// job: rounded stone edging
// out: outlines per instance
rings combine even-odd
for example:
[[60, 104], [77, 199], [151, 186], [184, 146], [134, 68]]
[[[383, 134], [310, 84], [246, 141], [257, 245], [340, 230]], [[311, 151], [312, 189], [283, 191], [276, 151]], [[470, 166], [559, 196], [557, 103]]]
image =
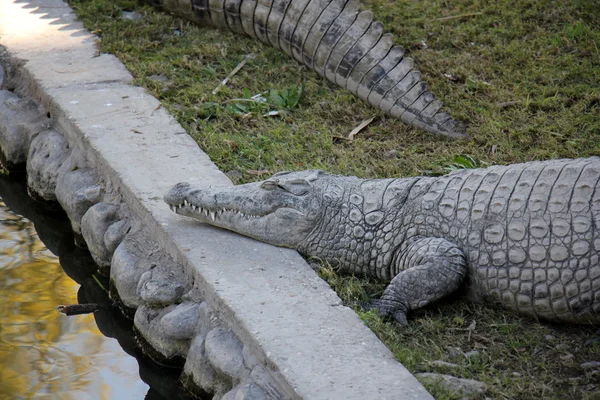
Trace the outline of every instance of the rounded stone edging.
[[[200, 389], [219, 398], [234, 399], [238, 392], [253, 396], [243, 398], [285, 398], [284, 391], [278, 388], [266, 369], [257, 369], [256, 358], [243, 355], [244, 346], [237, 337], [213, 312], [211, 306], [200, 298], [180, 264], [175, 263], [143, 230], [139, 222], [124, 203], [103, 202], [103, 182], [69, 146], [63, 135], [53, 128], [37, 133], [31, 132], [31, 141], [20, 141], [23, 148], [30, 142], [26, 166], [29, 191], [34, 197], [48, 202], [57, 201], [67, 213], [75, 233], [82, 235], [89, 250], [101, 273], [110, 276], [111, 286], [117, 289], [111, 292], [127, 309], [135, 310], [134, 324], [141, 347], [154, 360], [164, 365], [184, 367], [185, 372]], [[3, 148], [18, 147], [18, 143], [9, 143], [10, 137], [2, 136], [0, 142]], [[262, 389], [259, 382], [269, 382], [267, 389]]]

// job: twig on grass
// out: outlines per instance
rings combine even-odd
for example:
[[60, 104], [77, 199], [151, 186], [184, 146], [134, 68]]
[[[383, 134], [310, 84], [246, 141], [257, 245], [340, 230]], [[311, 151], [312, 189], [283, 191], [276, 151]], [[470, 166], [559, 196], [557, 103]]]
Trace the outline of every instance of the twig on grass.
[[220, 89], [222, 86], [226, 85], [229, 80], [237, 73], [241, 70], [242, 67], [246, 64], [248, 60], [255, 58], [254, 54], [250, 53], [252, 54], [247, 54], [244, 58], [232, 71], [212, 92], [212, 94], [216, 94]]
[[497, 103], [497, 106], [501, 108], [506, 108], [514, 106], [521, 103], [521, 100], [516, 100], [514, 101], [510, 101]]
[[458, 15], [450, 16], [434, 19], [431, 21], [445, 21], [462, 18], [467, 17], [475, 16], [484, 14], [482, 13], [484, 12], [472, 12], [474, 13], [469, 13]]

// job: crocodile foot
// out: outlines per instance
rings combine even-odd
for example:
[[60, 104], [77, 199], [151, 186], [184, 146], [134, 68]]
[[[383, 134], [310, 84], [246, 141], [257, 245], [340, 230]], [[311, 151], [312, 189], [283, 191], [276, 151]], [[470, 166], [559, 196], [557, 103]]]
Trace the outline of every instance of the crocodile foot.
[[375, 309], [382, 318], [386, 320], [394, 320], [401, 325], [408, 325], [407, 317], [408, 307], [404, 304], [400, 302], [391, 302], [380, 299], [374, 299], [364, 302], [360, 302], [357, 304], [360, 309], [367, 311], [373, 309]]

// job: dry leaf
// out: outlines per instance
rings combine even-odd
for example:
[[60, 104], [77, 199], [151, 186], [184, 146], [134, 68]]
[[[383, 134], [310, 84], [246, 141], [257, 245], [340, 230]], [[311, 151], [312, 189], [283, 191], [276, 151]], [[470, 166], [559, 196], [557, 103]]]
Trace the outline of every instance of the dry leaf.
[[375, 118], [375, 116], [374, 116], [370, 118], [362, 121], [359, 125], [350, 132], [347, 138], [347, 140], [352, 141], [354, 138], [354, 136], [371, 123]]
[[254, 175], [256, 176], [268, 174], [271, 172], [268, 170], [247, 170], [246, 172], [251, 175]]

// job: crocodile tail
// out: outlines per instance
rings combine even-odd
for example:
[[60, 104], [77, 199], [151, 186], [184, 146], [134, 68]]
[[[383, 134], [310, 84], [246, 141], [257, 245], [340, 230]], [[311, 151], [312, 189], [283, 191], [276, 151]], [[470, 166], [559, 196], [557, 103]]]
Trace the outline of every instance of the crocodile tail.
[[209, 25], [249, 35], [284, 52], [321, 75], [395, 118], [432, 133], [456, 138], [466, 136], [464, 125], [451, 118], [449, 114], [441, 111], [442, 104], [428, 88], [415, 66], [413, 58], [405, 57], [404, 48], [393, 44], [393, 35], [383, 32], [383, 24], [374, 21], [371, 11], [359, 11], [360, 0], [152, 0], [161, 8], [202, 25]]

